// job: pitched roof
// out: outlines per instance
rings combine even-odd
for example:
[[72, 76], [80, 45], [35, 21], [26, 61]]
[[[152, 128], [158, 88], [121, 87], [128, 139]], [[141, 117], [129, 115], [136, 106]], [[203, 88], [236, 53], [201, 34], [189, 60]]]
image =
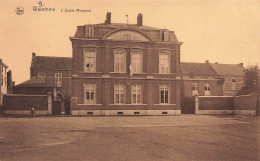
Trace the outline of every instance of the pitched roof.
[[197, 63], [185, 62], [181, 62], [180, 67], [182, 75], [183, 74], [188, 75], [192, 74], [197, 75], [215, 75], [216, 73], [210, 65], [206, 63]]
[[54, 84], [47, 83], [42, 81], [41, 79], [37, 77], [34, 77], [20, 84], [16, 85], [16, 87], [54, 87]]
[[210, 63], [210, 66], [218, 73], [216, 74], [223, 75], [242, 75], [240, 76], [244, 75], [244, 71], [245, 67], [244, 69], [243, 64], [218, 64]]
[[161, 30], [158, 28], [152, 27], [143, 25], [139, 26], [136, 25], [138, 24], [132, 24], [118, 23], [104, 24], [106, 23], [102, 23], [98, 24], [94, 24], [94, 26], [103, 27], [119, 28], [126, 27], [131, 27], [140, 29], [149, 30]]
[[71, 70], [72, 68], [72, 58], [70, 57], [59, 57], [41, 56], [36, 56], [32, 58], [31, 67], [33, 69], [43, 69], [60, 70]]

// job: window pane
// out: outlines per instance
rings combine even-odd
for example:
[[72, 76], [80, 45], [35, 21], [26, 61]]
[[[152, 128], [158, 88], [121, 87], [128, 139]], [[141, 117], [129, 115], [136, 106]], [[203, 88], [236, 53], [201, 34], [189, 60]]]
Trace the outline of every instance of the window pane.
[[120, 97], [120, 103], [124, 103], [124, 94], [121, 94]]
[[116, 103], [119, 103], [119, 94], [116, 94]]

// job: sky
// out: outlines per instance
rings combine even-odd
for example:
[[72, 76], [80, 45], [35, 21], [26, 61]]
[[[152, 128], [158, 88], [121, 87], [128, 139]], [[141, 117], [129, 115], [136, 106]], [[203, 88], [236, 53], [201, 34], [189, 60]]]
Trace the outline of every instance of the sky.
[[[14, 81], [18, 84], [30, 79], [30, 68], [32, 53], [33, 52], [40, 56], [55, 56], [72, 57], [72, 46], [69, 37], [73, 37], [78, 26], [88, 24], [103, 23], [107, 12], [112, 12], [111, 19], [112, 23], [126, 23], [126, 13], [130, 24], [136, 24], [136, 18], [139, 13], [143, 13], [143, 25], [167, 29], [174, 31], [179, 41], [183, 43], [181, 47], [181, 62], [204, 62], [208, 60], [213, 63], [217, 62], [225, 64], [233, 64], [244, 63], [244, 66], [260, 64], [260, 0], [156, 0], [63, 0], [41, 0], [43, 7], [51, 8], [55, 8], [55, 12], [49, 11], [33, 11], [34, 5], [39, 7], [38, 0], [11, 0], [13, 1], [0, 0], [0, 57], [12, 72]], [[70, 9], [91, 10], [91, 12], [62, 12], [66, 9]], [[24, 7], [24, 14], [18, 16], [15, 11], [18, 6]]]

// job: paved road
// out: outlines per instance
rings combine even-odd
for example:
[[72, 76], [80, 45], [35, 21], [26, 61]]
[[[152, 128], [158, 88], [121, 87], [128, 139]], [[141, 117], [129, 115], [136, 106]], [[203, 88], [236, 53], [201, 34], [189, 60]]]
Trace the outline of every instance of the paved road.
[[109, 160], [116, 161], [120, 160], [135, 161], [139, 161], [188, 160], [186, 161], [220, 160], [235, 161], [260, 160], [260, 117], [206, 116], [184, 115], [180, 116], [126, 117], [51, 117], [23, 118], [14, 118], [0, 117], [0, 161], [18, 160], [25, 161], [60, 160], [64, 161], [71, 160], [76, 161], [85, 160], [89, 161], [96, 160], [106, 161]]

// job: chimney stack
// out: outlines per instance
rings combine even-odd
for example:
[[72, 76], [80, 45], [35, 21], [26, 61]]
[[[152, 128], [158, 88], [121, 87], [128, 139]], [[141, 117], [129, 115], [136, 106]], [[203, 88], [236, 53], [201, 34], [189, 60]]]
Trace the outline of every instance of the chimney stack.
[[218, 62], [215, 62], [215, 64], [218, 64]]
[[239, 63], [240, 66], [243, 66], [243, 63]]
[[111, 12], [107, 12], [105, 23], [106, 24], [111, 24]]
[[36, 55], [33, 51], [32, 56], [33, 59]]
[[137, 26], [142, 26], [143, 24], [143, 15], [140, 13], [139, 12], [137, 19]]
[[209, 60], [207, 60], [204, 62], [208, 64], [209, 62]]

